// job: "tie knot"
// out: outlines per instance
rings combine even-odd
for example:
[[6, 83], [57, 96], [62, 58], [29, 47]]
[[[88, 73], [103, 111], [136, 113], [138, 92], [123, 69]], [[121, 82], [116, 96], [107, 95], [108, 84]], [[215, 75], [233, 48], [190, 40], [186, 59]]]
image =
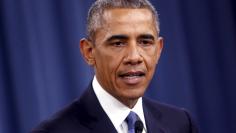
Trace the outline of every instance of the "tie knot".
[[[142, 123], [141, 124], [143, 123], [141, 122], [139, 117], [138, 116], [135, 112], [131, 111], [127, 117], [126, 117], [125, 121], [127, 122], [128, 128], [128, 132], [131, 133], [135, 133], [135, 123], [137, 126], [136, 122], [138, 121]], [[143, 129], [143, 124], [142, 127]]]

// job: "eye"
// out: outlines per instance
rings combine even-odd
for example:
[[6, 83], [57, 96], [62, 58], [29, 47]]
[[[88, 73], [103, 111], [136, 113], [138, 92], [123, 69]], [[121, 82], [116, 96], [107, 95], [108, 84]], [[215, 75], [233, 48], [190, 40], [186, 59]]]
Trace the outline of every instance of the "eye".
[[112, 44], [110, 45], [117, 47], [121, 47], [126, 45], [126, 43], [122, 41], [115, 41], [110, 43]]
[[151, 39], [141, 39], [140, 41], [139, 39], [139, 44], [143, 46], [149, 46], [154, 44], [154, 41]]

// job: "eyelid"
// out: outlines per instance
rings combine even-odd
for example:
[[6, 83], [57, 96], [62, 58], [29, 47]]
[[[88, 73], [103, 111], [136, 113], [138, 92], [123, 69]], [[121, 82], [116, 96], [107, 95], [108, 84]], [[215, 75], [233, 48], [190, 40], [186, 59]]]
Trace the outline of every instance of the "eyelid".
[[154, 40], [149, 38], [144, 38], [146, 39], [141, 39], [137, 42], [140, 44], [142, 44], [143, 42], [147, 42], [143, 45], [148, 46], [154, 44]]
[[110, 45], [118, 47], [123, 46], [127, 44], [125, 41], [119, 40], [114, 40], [116, 41], [112, 41], [109, 43]]

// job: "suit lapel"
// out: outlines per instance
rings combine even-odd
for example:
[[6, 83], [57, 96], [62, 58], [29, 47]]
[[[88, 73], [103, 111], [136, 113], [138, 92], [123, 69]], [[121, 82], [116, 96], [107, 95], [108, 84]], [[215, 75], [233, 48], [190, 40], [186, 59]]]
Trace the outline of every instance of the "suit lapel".
[[143, 107], [145, 119], [146, 124], [147, 128], [147, 132], [150, 133], [169, 133], [168, 129], [165, 127], [163, 123], [161, 123], [161, 115], [162, 115], [160, 111], [158, 110], [154, 110], [151, 106], [151, 105], [147, 99], [143, 98]]
[[115, 128], [109, 118], [104, 111], [101, 106], [94, 92], [91, 83], [90, 85], [83, 95], [81, 97], [78, 102], [78, 103], [80, 107], [78, 108], [83, 109], [81, 110], [79, 116], [80, 114], [81, 123], [85, 126], [89, 128], [91, 133], [100, 133], [104, 132], [115, 133], [117, 132]]
[[91, 131], [91, 133], [117, 133], [116, 129], [115, 128], [111, 122], [109, 121], [111, 120], [107, 121], [107, 119], [101, 119], [103, 120], [99, 120], [96, 125]]
[[[117, 133], [117, 132], [111, 121], [102, 108], [94, 92], [91, 83], [90, 85], [83, 95], [81, 97], [77, 103], [80, 109], [78, 113], [79, 119], [81, 124], [88, 128], [90, 133], [101, 133], [105, 132], [110, 133]], [[145, 119], [146, 124], [148, 133], [170, 133], [170, 132], [167, 127], [165, 127], [163, 123], [161, 121], [162, 117], [162, 113], [158, 110], [153, 108], [151, 103], [148, 99], [144, 98], [143, 99], [143, 107]]]

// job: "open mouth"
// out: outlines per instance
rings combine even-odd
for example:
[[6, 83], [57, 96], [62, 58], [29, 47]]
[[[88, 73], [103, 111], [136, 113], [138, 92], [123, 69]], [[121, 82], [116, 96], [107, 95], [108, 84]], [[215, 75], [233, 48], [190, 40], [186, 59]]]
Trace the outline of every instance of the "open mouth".
[[128, 72], [120, 74], [119, 77], [124, 78], [128, 78], [129, 79], [133, 78], [137, 78], [145, 76], [145, 73], [141, 71], [137, 71], [133, 72]]
[[145, 77], [146, 73], [145, 75], [145, 72], [141, 71], [127, 71], [129, 72], [124, 72], [120, 74], [119, 75], [120, 78], [122, 82], [128, 85], [136, 85], [142, 82], [144, 77]]

